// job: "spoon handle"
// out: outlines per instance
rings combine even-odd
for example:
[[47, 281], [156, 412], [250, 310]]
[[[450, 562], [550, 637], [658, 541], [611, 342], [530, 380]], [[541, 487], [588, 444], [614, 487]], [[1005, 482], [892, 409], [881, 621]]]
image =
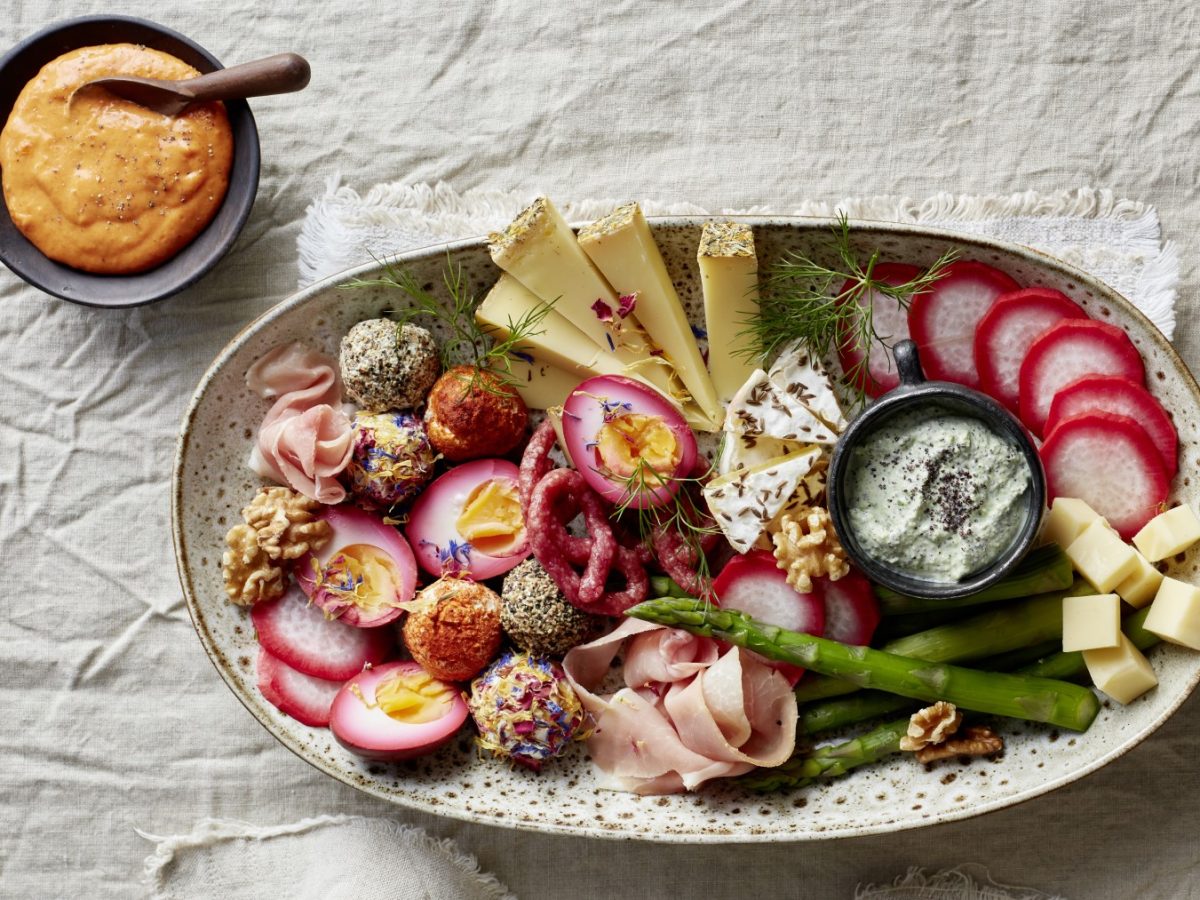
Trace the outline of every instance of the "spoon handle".
[[294, 53], [281, 53], [178, 82], [177, 87], [197, 102], [247, 98], [293, 92], [303, 89], [310, 81], [310, 65], [304, 58]]

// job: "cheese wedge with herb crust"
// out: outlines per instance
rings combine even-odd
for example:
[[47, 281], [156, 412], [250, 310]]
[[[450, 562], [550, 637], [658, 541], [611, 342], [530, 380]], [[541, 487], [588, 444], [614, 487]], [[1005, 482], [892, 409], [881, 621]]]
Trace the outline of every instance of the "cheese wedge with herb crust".
[[753, 364], [754, 339], [743, 332], [759, 311], [758, 266], [752, 231], [748, 225], [732, 222], [710, 222], [703, 226], [697, 257], [703, 294], [708, 347], [708, 368], [718, 399], [727, 403], [757, 367]]
[[610, 285], [621, 295], [636, 295], [633, 314], [651, 339], [663, 352], [694, 402], [711, 421], [710, 430], [718, 430], [723, 416], [723, 411], [686, 314], [648, 224], [638, 204], [630, 203], [619, 207], [610, 214], [581, 229], [578, 235], [579, 244]]
[[821, 447], [810, 446], [751, 468], [738, 470], [712, 480], [703, 487], [703, 494], [710, 510], [732, 547], [741, 554], [750, 550], [784, 507], [794, 502], [798, 492], [805, 489], [805, 479], [822, 455]]

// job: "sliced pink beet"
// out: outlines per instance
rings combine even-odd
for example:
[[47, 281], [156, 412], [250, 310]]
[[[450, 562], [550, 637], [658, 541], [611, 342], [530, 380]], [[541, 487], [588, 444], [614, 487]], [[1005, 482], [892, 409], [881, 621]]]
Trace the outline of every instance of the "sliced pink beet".
[[317, 678], [341, 682], [362, 670], [364, 666], [378, 664], [387, 658], [395, 643], [391, 629], [351, 627], [338, 620], [329, 618], [321, 608], [310, 602], [298, 586], [293, 586], [281, 598], [256, 604], [251, 611], [251, 618], [260, 643], [271, 655], [299, 672]]
[[835, 581], [824, 577], [816, 579], [814, 583], [824, 600], [824, 637], [846, 644], [865, 646], [869, 644], [881, 619], [881, 611], [870, 582], [859, 572], [852, 569], [848, 574]]
[[[786, 574], [777, 566], [774, 556], [767, 551], [755, 550], [745, 554], [736, 556], [727, 563], [713, 583], [713, 593], [721, 607], [739, 611], [756, 620], [788, 630], [820, 636], [825, 634], [825, 603], [818, 593], [802, 594], [788, 584]], [[772, 664], [794, 685], [804, 673], [804, 669], [790, 664]]]
[[1124, 331], [1115, 326], [1089, 319], [1066, 319], [1051, 326], [1033, 341], [1021, 366], [1019, 378], [1019, 414], [1022, 421], [1035, 435], [1043, 435], [1051, 404], [1056, 393], [1062, 388], [1086, 375], [1112, 375], [1125, 378], [1140, 384], [1144, 383], [1144, 366], [1140, 355]]
[[1139, 383], [1117, 376], [1088, 375], [1069, 384], [1058, 391], [1051, 404], [1045, 427], [1048, 435], [1061, 420], [1087, 412], [1106, 412], [1134, 419], [1147, 433], [1161, 456], [1166, 477], [1172, 478], [1178, 470], [1178, 435], [1169, 415], [1160, 403]]
[[1159, 453], [1146, 431], [1133, 418], [1104, 412], [1088, 412], [1061, 420], [1047, 436], [1040, 452], [1046, 474], [1048, 499], [1067, 497], [1082, 499], [1106, 520], [1127, 541], [1158, 512], [1167, 498], [1169, 483]]
[[297, 562], [295, 572], [302, 590], [321, 609], [344, 624], [361, 628], [377, 627], [395, 620], [404, 612], [400, 605], [411, 599], [415, 593], [417, 568], [411, 548], [400, 532], [377, 517], [352, 506], [344, 505], [325, 509], [321, 517], [332, 526], [332, 536], [320, 552], [308, 554]]
[[349, 679], [334, 699], [330, 715], [330, 727], [337, 741], [353, 753], [370, 759], [399, 760], [422, 755], [449, 741], [467, 719], [469, 712], [460, 690], [453, 685], [433, 679], [414, 661], [388, 663], [363, 672]]
[[655, 507], [668, 501], [680, 489], [680, 479], [691, 475], [697, 458], [696, 439], [681, 413], [666, 397], [646, 385], [623, 376], [603, 375], [584, 380], [567, 398], [562, 418], [564, 441], [578, 471], [595, 491], [612, 503], [639, 508]]
[[257, 676], [259, 690], [267, 700], [287, 715], [306, 725], [317, 727], [323, 727], [329, 725], [331, 705], [343, 682], [316, 678], [297, 671], [260, 647], [257, 663]]
[[1083, 309], [1058, 290], [1040, 287], [1030, 287], [1001, 295], [979, 321], [974, 338], [974, 356], [980, 382], [980, 389], [1016, 412], [1019, 407], [1019, 368], [1034, 339], [1055, 323], [1068, 318], [1088, 318]]
[[[864, 309], [871, 308], [872, 328], [881, 340], [873, 340], [870, 347], [866, 349], [853, 345], [853, 331], [848, 331], [840, 340], [839, 357], [843, 372], [853, 376], [853, 383], [869, 396], [876, 397], [899, 385], [898, 372], [890, 349], [899, 341], [909, 338], [908, 310], [894, 298], [874, 290], [864, 291], [858, 299], [859, 306]], [[921, 275], [923, 270], [916, 266], [898, 263], [879, 263], [872, 270], [871, 275], [874, 280], [892, 286], [898, 286], [909, 282]], [[858, 282], [848, 280], [840, 289], [843, 295], [854, 289]], [[861, 365], [864, 357], [868, 357], [866, 366]]]
[[454, 467], [428, 486], [413, 505], [406, 529], [420, 566], [436, 578], [446, 574], [466, 574], [477, 581], [502, 575], [528, 557], [531, 547], [524, 527], [518, 491], [519, 470], [512, 462], [498, 459], [482, 459]]
[[979, 377], [976, 370], [974, 348], [976, 328], [998, 297], [1021, 288], [1010, 276], [986, 264], [972, 260], [962, 260], [950, 264], [930, 290], [914, 298], [909, 310], [909, 326], [912, 337], [918, 345], [925, 373], [931, 379], [950, 381], [979, 388]]

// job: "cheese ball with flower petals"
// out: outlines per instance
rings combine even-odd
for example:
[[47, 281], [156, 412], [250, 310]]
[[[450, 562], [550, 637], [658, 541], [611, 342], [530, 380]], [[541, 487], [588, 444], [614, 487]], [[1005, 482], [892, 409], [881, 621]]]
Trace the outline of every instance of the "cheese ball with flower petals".
[[374, 509], [391, 510], [404, 505], [416, 497], [432, 478], [436, 456], [421, 419], [409, 414], [392, 412], [375, 414], [360, 412], [355, 415], [352, 458], [346, 470], [351, 492]]

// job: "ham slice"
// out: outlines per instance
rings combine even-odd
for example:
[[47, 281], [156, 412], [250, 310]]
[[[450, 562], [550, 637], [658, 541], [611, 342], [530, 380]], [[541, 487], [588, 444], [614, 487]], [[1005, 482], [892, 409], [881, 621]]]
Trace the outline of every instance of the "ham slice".
[[[563, 661], [567, 676], [597, 724], [587, 746], [595, 764], [605, 776], [604, 787], [645, 794], [663, 794], [695, 789], [710, 779], [738, 776], [757, 766], [777, 766], [794, 752], [797, 717], [796, 700], [785, 678], [752, 655], [732, 646], [723, 653], [715, 641], [631, 618], [605, 637], [571, 650]], [[625, 649], [623, 676], [626, 686], [607, 696], [596, 693], [623, 645]]]
[[298, 342], [273, 349], [256, 362], [246, 373], [247, 386], [261, 396], [275, 401], [262, 422], [249, 465], [258, 474], [289, 486], [300, 493], [326, 504], [337, 504], [345, 498], [346, 491], [336, 478], [349, 463], [352, 450], [352, 424], [341, 408], [341, 387], [335, 360]]

